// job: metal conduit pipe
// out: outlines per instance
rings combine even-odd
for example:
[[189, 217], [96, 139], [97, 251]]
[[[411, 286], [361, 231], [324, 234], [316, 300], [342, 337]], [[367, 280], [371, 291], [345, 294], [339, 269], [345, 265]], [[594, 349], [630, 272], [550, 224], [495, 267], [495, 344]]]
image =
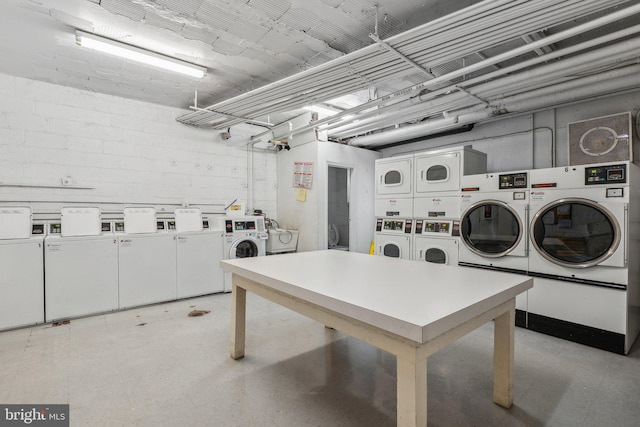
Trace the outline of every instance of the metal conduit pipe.
[[[382, 104], [396, 95], [402, 96], [406, 97], [407, 93], [422, 89], [427, 86], [433, 86], [437, 83], [441, 83], [449, 79], [463, 75], [509, 58], [517, 56], [527, 51], [533, 50], [566, 38], [571, 37], [580, 33], [634, 14], [640, 12], [640, 5], [636, 5], [631, 7], [621, 10], [554, 35], [520, 48], [515, 49], [509, 52], [464, 68], [456, 72], [445, 75], [425, 82], [387, 96], [341, 113], [343, 115], [352, 114], [358, 111], [363, 111], [376, 105]], [[327, 122], [316, 123], [316, 126]]]
[[[465, 48], [471, 43], [484, 40], [495, 42], [495, 37], [499, 37], [503, 40], [507, 40], [513, 37], [537, 30], [542, 26], [551, 26], [563, 20], [567, 16], [573, 17], [591, 12], [595, 5], [598, 9], [602, 9], [602, 3], [594, 0], [588, 1], [574, 0], [562, 3], [547, 1], [528, 2], [525, 4], [492, 13], [484, 19], [478, 15], [468, 22], [458, 22], [442, 38], [442, 43], [434, 44], [431, 39], [425, 37], [414, 41], [406, 47], [400, 44], [390, 44], [409, 56], [413, 54], [432, 54], [436, 52], [451, 52], [453, 48]], [[507, 36], [506, 31], [515, 31]]]
[[520, 112], [547, 105], [553, 105], [558, 103], [582, 99], [608, 92], [640, 86], [638, 75], [640, 71], [640, 65], [635, 65], [601, 74], [578, 79], [558, 85], [527, 92], [501, 99], [502, 106], [509, 112]]
[[403, 105], [397, 108], [390, 108], [382, 110], [378, 116], [372, 117], [332, 129], [331, 136], [339, 139], [348, 136], [358, 133], [364, 133], [377, 128], [386, 127], [383, 123], [396, 124], [394, 123], [409, 122], [412, 120], [421, 118], [425, 116], [425, 111], [429, 111], [429, 115], [434, 115], [447, 110], [468, 105], [468, 100], [466, 95], [460, 92], [456, 92], [449, 97], [435, 100], [415, 105]]
[[[467, 88], [484, 81], [492, 80], [497, 77], [507, 74], [511, 74], [522, 69], [528, 68], [563, 56], [567, 56], [584, 50], [591, 49], [596, 46], [614, 41], [640, 32], [640, 25], [635, 26], [602, 36], [567, 48], [556, 50], [550, 53], [527, 60], [510, 66], [501, 68], [495, 71], [461, 82], [456, 85]], [[420, 101], [425, 101], [430, 99], [434, 96], [438, 96], [443, 94], [447, 91], [456, 89], [454, 87], [450, 87], [418, 96]]]
[[[509, 113], [521, 113], [575, 101], [608, 93], [640, 87], [640, 82], [637, 78], [637, 74], [640, 70], [640, 66], [634, 66], [624, 72], [631, 75], [621, 78], [617, 78], [624, 71], [616, 70], [605, 74], [606, 81], [602, 84], [594, 85], [590, 83], [586, 83], [579, 88], [565, 91], [564, 84], [552, 86], [544, 89], [548, 92], [545, 96], [534, 97], [521, 102], [521, 96], [524, 100], [524, 94], [505, 99], [502, 107]], [[392, 130], [371, 135], [353, 138], [349, 141], [350, 145], [366, 147], [402, 141], [420, 137], [452, 128], [451, 121], [455, 121], [459, 126], [489, 119], [495, 114], [493, 108], [486, 108], [480, 111], [470, 114], [455, 115], [451, 114], [447, 118], [429, 121], [420, 124], [407, 126]], [[586, 91], [587, 86], [592, 91]]]
[[[257, 94], [266, 92], [286, 86], [290, 82], [296, 81], [308, 75], [313, 79], [324, 71], [328, 71], [335, 70], [340, 63], [348, 64], [355, 59], [370, 54], [376, 54], [380, 51], [376, 45], [371, 45], [333, 61], [316, 66], [309, 72], [305, 72], [291, 76], [285, 78], [276, 82], [269, 84], [243, 95], [216, 104], [205, 108], [221, 109], [226, 105], [232, 102], [236, 102], [240, 100], [252, 98]], [[498, 1], [486, 0], [479, 3], [422, 25], [397, 36], [391, 37], [388, 41], [392, 43], [411, 40], [427, 29], [435, 28], [439, 25], [455, 24], [459, 19], [468, 16], [474, 16], [484, 10], [490, 10], [501, 4], [510, 3], [512, 0], [502, 0]], [[198, 115], [198, 111], [182, 116], [185, 120]]]
[[[388, 107], [383, 107], [374, 111], [362, 113], [358, 115], [358, 123], [367, 123], [366, 119], [372, 116], [376, 117], [372, 120], [378, 120], [380, 115], [392, 108], [392, 111], [397, 111], [404, 106], [428, 101], [446, 94], [451, 91], [455, 91], [460, 87], [469, 87], [484, 81], [496, 78], [506, 74], [511, 74], [521, 69], [527, 68], [559, 57], [568, 55], [625, 37], [640, 32], [640, 24], [632, 27], [591, 40], [579, 44], [568, 48], [560, 49], [544, 55], [506, 67], [501, 68], [495, 71], [442, 89], [413, 97], [407, 100], [398, 102]], [[327, 130], [338, 128], [338, 132], [349, 129], [355, 129], [357, 125], [349, 126], [340, 120], [320, 128]], [[603, 51], [617, 56], [626, 50], [624, 49], [618, 49], [619, 45], [615, 45], [613, 52], [610, 47]], [[478, 105], [469, 107], [470, 112], [477, 111]], [[506, 79], [497, 80], [499, 87], [503, 87], [503, 83]], [[640, 46], [640, 40], [636, 39], [637, 46]], [[542, 73], [547, 76], [547, 70]], [[474, 90], [475, 94], [479, 90]], [[479, 108], [483, 108], [481, 103]], [[627, 43], [634, 44], [632, 41]], [[341, 138], [338, 134], [336, 137]]]
[[[449, 110], [456, 109], [455, 104], [460, 102], [460, 97], [455, 97], [456, 92], [449, 95], [438, 98], [439, 102], [435, 104], [433, 102], [419, 104], [412, 108], [406, 108], [399, 111], [394, 110], [389, 113], [383, 112], [376, 119], [375, 125], [370, 118], [359, 126], [360, 122], [353, 126], [345, 126], [332, 133], [332, 137], [341, 138], [349, 136], [349, 130], [352, 135], [390, 126], [399, 122], [409, 122], [420, 117], [411, 114], [425, 114], [425, 109], [429, 115], [434, 115], [442, 112], [445, 117], [470, 114], [478, 111], [479, 105], [468, 106], [454, 111], [445, 111], [434, 108], [450, 105]], [[538, 96], [547, 92], [547, 88], [529, 84], [529, 77], [526, 72], [504, 78], [492, 83], [492, 87], [498, 89], [491, 92], [484, 91], [484, 85], [476, 86], [474, 92], [481, 93], [482, 98], [491, 103], [498, 101], [505, 97], [504, 93], [501, 89], [501, 82], [509, 80], [514, 87], [516, 83], [521, 83], [517, 93], [525, 93], [529, 96]], [[620, 61], [619, 51], [612, 52], [607, 47], [571, 59], [564, 67], [564, 71], [570, 70], [574, 73], [579, 73], [594, 67], [610, 64], [612, 60]], [[539, 67], [538, 74], [543, 75], [544, 79], [536, 80], [542, 85], [554, 88], [561, 83], [566, 82], [563, 91], [585, 84], [598, 83], [599, 75], [588, 79], [567, 78], [562, 73], [554, 76], [547, 72], [547, 68], [556, 68], [558, 64], [552, 64], [547, 66]], [[633, 48], [633, 63], [637, 63], [640, 52], [640, 44], [635, 40], [630, 40], [627, 44], [628, 48]], [[599, 58], [606, 55], [606, 58]], [[486, 106], [480, 103], [481, 107]]]
[[537, 1], [535, 7], [524, 8], [505, 16], [501, 15], [486, 22], [480, 22], [470, 30], [466, 28], [458, 34], [448, 34], [446, 39], [442, 43], [435, 45], [428, 41], [424, 43], [415, 43], [408, 49], [399, 49], [404, 54], [419, 62], [425, 57], [441, 52], [446, 52], [447, 56], [460, 57], [460, 52], [455, 50], [471, 48], [476, 51], [481, 50], [483, 45], [495, 45], [510, 39], [539, 30], [541, 26], [552, 26], [556, 24], [575, 17], [577, 13], [586, 14], [603, 7], [597, 2], [590, 2], [593, 7], [594, 4], [600, 6], [587, 8], [579, 5], [587, 2], [575, 1], [577, 9], [566, 10], [566, 5], [558, 5], [540, 11]]
[[[279, 82], [281, 85], [282, 82], [283, 81]], [[431, 24], [432, 23], [427, 23], [427, 24]], [[218, 106], [221, 107], [221, 105]], [[600, 7], [602, 7], [601, 5]], [[254, 103], [254, 105], [255, 105], [255, 104]], [[192, 114], [193, 114], [193, 113], [192, 112]], [[426, 24], [425, 24], [425, 25], [426, 25]]]
[[[582, 48], [586, 48], [597, 43], [603, 43], [619, 37], [623, 37], [634, 32], [637, 28], [632, 28], [610, 35], [606, 36], [599, 39], [583, 43], [581, 46], [577, 46], [563, 50], [562, 52], [549, 54], [549, 57], [553, 57], [557, 56], [561, 53], [569, 54]], [[515, 66], [509, 67], [490, 73], [490, 77], [494, 77], [503, 73], [510, 73], [520, 67], [517, 65]], [[528, 66], [533, 64], [535, 62], [540, 62], [550, 59], [547, 57], [540, 57], [531, 61], [527, 61], [524, 65]], [[341, 123], [339, 123], [340, 118], [335, 118], [330, 122], [334, 124], [331, 128], [345, 126]], [[455, 88], [451, 87], [434, 92], [439, 94]], [[363, 113], [371, 116], [373, 114], [378, 115], [380, 114], [380, 110], [369, 113]], [[486, 76], [481, 76], [477, 78], [471, 80], [473, 81], [482, 81]], [[354, 110], [347, 110], [345, 114], [352, 114]], [[626, 44], [629, 45], [633, 44], [633, 40]], [[503, 85], [499, 80], [496, 85]], [[465, 85], [472, 81], [461, 83]], [[324, 123], [329, 123], [329, 121], [325, 119]], [[517, 75], [512, 78], [520, 78]], [[384, 127], [382, 124], [377, 128]], [[305, 127], [304, 130], [306, 130], [310, 127]], [[474, 112], [476, 107], [472, 107]], [[622, 52], [624, 49], [620, 49]], [[542, 75], [546, 75], [543, 72]]]
[[571, 57], [559, 62], [539, 67], [535, 69], [525, 71], [504, 79], [488, 82], [473, 88], [473, 92], [481, 96], [489, 93], [494, 94], [499, 93], [506, 97], [509, 91], [518, 90], [523, 87], [534, 85], [558, 78], [574, 78], [578, 74], [587, 70], [596, 70], [604, 66], [634, 58], [640, 51], [640, 38], [636, 37], [619, 43], [614, 46], [609, 46]]
[[[257, 114], [260, 115], [258, 114], [262, 114], [262, 111], [259, 111]], [[245, 116], [246, 116], [246, 114], [242, 114]], [[284, 109], [286, 109], [285, 107]]]

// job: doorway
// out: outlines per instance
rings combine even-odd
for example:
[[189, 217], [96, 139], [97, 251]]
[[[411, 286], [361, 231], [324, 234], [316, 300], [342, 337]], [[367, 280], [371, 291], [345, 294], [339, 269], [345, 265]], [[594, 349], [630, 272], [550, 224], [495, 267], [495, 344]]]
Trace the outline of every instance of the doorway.
[[327, 249], [349, 250], [350, 246], [350, 221], [351, 169], [337, 166], [328, 166], [328, 220], [327, 228], [328, 232], [327, 241]]

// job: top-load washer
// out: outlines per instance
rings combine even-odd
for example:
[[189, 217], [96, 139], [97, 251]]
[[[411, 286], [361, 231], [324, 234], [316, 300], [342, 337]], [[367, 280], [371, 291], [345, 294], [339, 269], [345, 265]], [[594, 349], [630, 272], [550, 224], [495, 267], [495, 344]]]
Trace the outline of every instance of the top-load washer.
[[43, 241], [44, 231], [43, 224], [32, 224], [32, 213], [30, 207], [18, 207], [2, 206], [0, 212], [0, 330], [32, 325], [44, 322], [44, 287], [43, 264]]
[[[223, 259], [232, 259], [262, 256], [266, 256], [266, 242], [268, 235], [263, 216], [246, 216], [242, 217], [230, 217], [225, 220], [225, 233], [224, 242]], [[224, 272], [224, 291], [229, 293], [232, 289], [232, 276], [230, 272]]]
[[394, 217], [411, 218], [413, 211], [413, 154], [387, 158], [377, 159], [375, 163], [376, 188], [374, 213], [376, 217]]
[[627, 353], [640, 330], [640, 289], [637, 285], [640, 277], [640, 264], [636, 260], [640, 251], [640, 224], [637, 220], [640, 198], [640, 170], [632, 163], [627, 161], [531, 170], [529, 274], [535, 277], [534, 288], [529, 291], [529, 324], [530, 328], [619, 353]]
[[[158, 222], [155, 209], [151, 207], [126, 207], [124, 211], [124, 233], [118, 233], [119, 285], [119, 308], [125, 308], [173, 300], [177, 299], [176, 270], [176, 234], [170, 222], [162, 221]], [[116, 230], [120, 228], [116, 222]], [[163, 226], [163, 230], [158, 229]]]
[[464, 176], [460, 179], [463, 185], [461, 195], [460, 244], [459, 264], [464, 266], [479, 267], [506, 271], [523, 274], [527, 274], [528, 262], [527, 256], [528, 250], [527, 243], [529, 171], [513, 171]]
[[110, 222], [102, 222], [100, 209], [96, 207], [62, 207], [60, 221], [49, 223], [52, 232], [45, 239], [45, 249], [44, 253], [46, 277], [45, 284], [46, 320], [51, 321], [71, 318], [118, 310], [118, 249], [117, 240], [112, 231]]
[[223, 229], [209, 229], [207, 220], [203, 219], [200, 208], [175, 208], [175, 219], [177, 246], [177, 299], [220, 292], [224, 291], [224, 280], [223, 271], [219, 265], [219, 261], [223, 259]]

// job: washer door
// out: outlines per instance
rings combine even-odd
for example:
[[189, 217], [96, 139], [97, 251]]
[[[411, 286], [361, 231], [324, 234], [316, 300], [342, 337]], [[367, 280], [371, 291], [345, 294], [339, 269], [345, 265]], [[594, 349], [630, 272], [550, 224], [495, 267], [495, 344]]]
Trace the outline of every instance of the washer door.
[[245, 258], [251, 257], [255, 257], [259, 256], [259, 250], [256, 241], [252, 239], [246, 238], [248, 239], [242, 239], [237, 241], [231, 246], [229, 256], [230, 259]]
[[524, 227], [519, 215], [513, 208], [503, 202], [495, 200], [484, 200], [473, 204], [465, 211], [460, 222], [460, 233], [463, 244], [472, 252], [483, 257], [494, 258], [502, 257], [513, 251], [521, 241], [524, 231]]
[[545, 206], [538, 211], [533, 218], [530, 233], [531, 241], [536, 250], [548, 261], [561, 266], [575, 268], [583, 268], [597, 265], [613, 255], [620, 243], [621, 239], [620, 225], [611, 212], [601, 205], [588, 199], [568, 198], [555, 201]]

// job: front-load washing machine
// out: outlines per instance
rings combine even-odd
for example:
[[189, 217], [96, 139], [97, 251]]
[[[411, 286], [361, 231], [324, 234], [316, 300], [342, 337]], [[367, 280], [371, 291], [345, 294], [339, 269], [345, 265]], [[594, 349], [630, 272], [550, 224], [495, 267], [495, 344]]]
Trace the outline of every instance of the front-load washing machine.
[[[224, 248], [223, 253], [224, 259], [232, 259], [262, 256], [266, 256], [266, 241], [269, 237], [265, 227], [264, 217], [260, 216], [249, 216], [247, 217], [239, 217], [227, 218], [225, 221], [225, 227]], [[224, 272], [224, 291], [229, 293], [232, 289], [232, 274], [229, 272]]]
[[102, 222], [100, 209], [96, 207], [64, 207], [61, 211], [61, 222], [53, 222], [49, 225], [53, 231], [45, 239], [45, 249], [44, 254], [46, 278], [45, 284], [46, 318], [48, 322], [113, 311], [118, 309], [118, 249], [117, 240], [112, 231], [110, 222]]
[[44, 229], [41, 225], [32, 224], [32, 215], [30, 207], [16, 207], [2, 206], [0, 212], [0, 330], [32, 325], [44, 322], [44, 287], [43, 264], [43, 241]]
[[529, 328], [619, 353], [627, 353], [640, 330], [640, 291], [637, 286], [640, 275], [640, 265], [637, 261], [640, 250], [640, 224], [637, 220], [640, 198], [640, 170], [631, 162], [606, 163], [535, 170], [531, 172], [531, 208], [529, 264], [529, 274], [535, 277], [534, 286], [529, 292]]
[[416, 219], [413, 244], [414, 252], [414, 260], [447, 265], [458, 265], [459, 241], [459, 221], [451, 220]]
[[[119, 284], [119, 308], [126, 308], [173, 300], [177, 299], [176, 264], [176, 234], [174, 229], [169, 230], [170, 226], [169, 221], [157, 221], [154, 207], [133, 207], [124, 209], [124, 233], [118, 234]], [[115, 229], [120, 228], [118, 221]], [[163, 230], [158, 229], [163, 226]]]
[[412, 248], [413, 219], [385, 218], [378, 218], [376, 222], [376, 228], [374, 245], [376, 255], [384, 256], [409, 260], [413, 259]]
[[[459, 265], [463, 266], [490, 269], [519, 274], [527, 274], [528, 262], [528, 248], [527, 244], [529, 175], [528, 171], [515, 171], [462, 176], [461, 181], [462, 186], [461, 199], [460, 238]], [[527, 320], [528, 294], [524, 293], [516, 296], [516, 325], [526, 327]]]
[[377, 159], [375, 165], [376, 189], [374, 207], [374, 215], [377, 217], [411, 217], [413, 213], [413, 154], [409, 154], [389, 158]]
[[203, 220], [200, 208], [177, 208], [175, 212], [177, 254], [177, 299], [220, 292], [224, 291], [224, 280], [223, 271], [219, 265], [219, 261], [223, 259], [223, 229], [209, 229], [207, 220]]
[[460, 231], [461, 241], [459, 259], [459, 265], [486, 268], [522, 274], [526, 274], [528, 266], [527, 252], [528, 198], [528, 171], [515, 171], [462, 176]]

